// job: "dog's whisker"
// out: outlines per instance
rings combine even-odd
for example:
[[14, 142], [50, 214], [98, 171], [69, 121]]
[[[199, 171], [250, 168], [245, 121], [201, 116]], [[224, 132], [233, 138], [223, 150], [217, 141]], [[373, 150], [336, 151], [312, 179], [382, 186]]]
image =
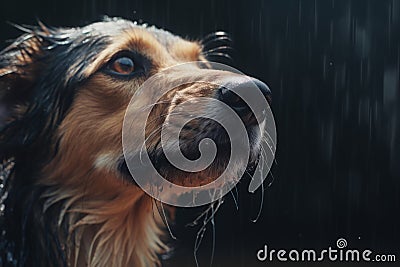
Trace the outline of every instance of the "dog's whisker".
[[24, 26], [25, 25], [20, 25], [12, 22], [8, 22], [8, 24], [17, 29], [23, 32], [27, 33], [31, 33], [32, 31], [32, 29], [30, 29]]
[[276, 144], [274, 140], [266, 128], [263, 132], [264, 137], [267, 142], [272, 144], [272, 146], [276, 147]]
[[213, 39], [206, 42], [202, 44], [203, 49], [211, 48], [215, 47], [219, 45], [227, 45], [229, 46], [233, 41], [228, 37], [220, 37]]
[[214, 208], [212, 208], [212, 217], [210, 221], [212, 226], [212, 248], [211, 252], [210, 267], [212, 266], [214, 259], [215, 249], [216, 241], [216, 237], [215, 220], [215, 216]]
[[[261, 180], [261, 198], [258, 212], [256, 216], [256, 218], [251, 220], [254, 223], [256, 223], [259, 219], [261, 215], [263, 206], [264, 206], [264, 193], [265, 195], [264, 188], [264, 184]], [[266, 157], [265, 151], [264, 150], [262, 146], [261, 145], [260, 151], [261, 155], [260, 157], [264, 156]], [[262, 172], [264, 167], [264, 164], [261, 164], [262, 168], [260, 171]], [[260, 178], [261, 179], [262, 179], [261, 175]]]
[[165, 211], [164, 207], [162, 202], [160, 202], [161, 206], [162, 214], [164, 218], [165, 223], [167, 227], [169, 233], [171, 237], [172, 238], [176, 240], [177, 239], [175, 235], [173, 234], [169, 224], [168, 221]]
[[220, 46], [206, 50], [202, 53], [204, 54], [208, 54], [214, 52], [226, 51], [230, 51], [234, 49], [233, 48], [229, 46], [223, 45], [225, 46]]
[[[271, 154], [272, 158], [273, 156], [274, 160], [276, 160], [275, 155], [275, 150], [274, 152], [273, 148], [276, 147], [276, 142], [275, 144], [274, 139], [266, 129], [265, 131], [263, 131], [262, 143], [267, 145], [268, 149]], [[265, 156], [267, 159], [267, 155], [265, 150]], [[261, 148], [265, 146], [261, 145]]]
[[225, 53], [221, 53], [216, 52], [212, 53], [207, 54], [207, 58], [216, 57], [220, 57], [225, 58], [231, 60], [233, 60], [232, 57]]
[[204, 45], [206, 43], [219, 38], [226, 38], [230, 40], [229, 35], [228, 33], [222, 31], [218, 31], [209, 34], [202, 39], [200, 43]]
[[210, 55], [212, 55], [216, 53], [223, 53], [229, 55], [229, 53], [233, 51], [233, 49], [227, 46], [223, 46], [219, 47], [207, 50], [203, 52], [203, 54], [206, 58], [207, 57]]
[[[275, 177], [271, 171], [269, 174], [270, 176], [271, 174], [271, 180], [268, 184], [268, 187], [272, 186], [273, 182], [275, 181]], [[261, 146], [260, 149], [260, 153], [263, 153], [264, 157], [267, 158], [267, 151], [264, 150], [263, 146]], [[268, 147], [272, 154], [273, 153], [273, 157], [274, 157], [273, 162], [274, 164], [278, 164], [278, 163], [275, 156], [274, 155], [274, 154], [271, 150], [271, 149], [268, 145]], [[263, 142], [266, 143], [268, 140], [265, 139]]]
[[205, 231], [206, 233], [208, 223], [213, 219], [216, 213], [219, 209], [223, 202], [223, 201], [224, 200], [220, 199], [210, 204], [210, 206], [194, 221], [197, 221], [196, 225], [200, 219], [200, 218], [204, 218], [203, 221], [202, 225], [198, 231], [197, 233], [195, 242], [194, 247], [194, 254], [196, 265], [196, 266], [200, 266], [199, 265], [197, 257], [197, 253], [204, 237]]
[[[230, 193], [234, 202], [236, 209], [237, 210], [239, 210], [238, 202], [237, 197], [233, 192], [233, 190], [231, 190]], [[235, 185], [234, 189], [235, 188], [237, 194], [237, 189]]]
[[175, 240], [177, 239], [175, 235], [173, 233], [168, 221], [163, 204], [162, 202], [156, 201], [155, 203], [159, 214], [161, 218], [163, 223], [166, 227], [168, 231], [171, 238]]

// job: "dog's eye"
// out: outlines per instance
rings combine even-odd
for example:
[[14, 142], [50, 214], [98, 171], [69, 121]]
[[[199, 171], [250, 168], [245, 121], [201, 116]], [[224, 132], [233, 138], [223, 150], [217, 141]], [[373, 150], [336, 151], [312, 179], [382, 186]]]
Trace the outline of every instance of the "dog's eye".
[[117, 58], [110, 63], [109, 67], [110, 71], [114, 73], [114, 74], [123, 75], [128, 75], [132, 74], [135, 70], [135, 65], [133, 59], [132, 59], [128, 57], [124, 56], [125, 57], [121, 57]]

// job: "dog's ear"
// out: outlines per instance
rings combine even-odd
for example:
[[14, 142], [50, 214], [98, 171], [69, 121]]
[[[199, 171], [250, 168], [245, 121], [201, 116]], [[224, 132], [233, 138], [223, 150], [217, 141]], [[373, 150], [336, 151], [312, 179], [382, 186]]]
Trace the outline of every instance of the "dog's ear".
[[31, 27], [19, 27], [25, 33], [0, 53], [0, 152], [7, 150], [14, 152], [19, 149], [23, 151], [30, 149], [44, 151], [43, 146], [48, 146], [51, 136], [61, 122], [72, 103], [79, 84], [83, 82], [88, 76], [87, 67], [93, 64], [98, 55], [109, 43], [108, 35], [102, 31], [102, 24], [80, 28], [48, 28], [39, 22], [39, 26]]
[[[0, 53], [0, 127], [5, 124], [15, 116], [19, 116], [18, 112], [22, 112], [30, 96], [30, 90], [33, 86], [35, 82], [41, 67], [40, 59], [43, 52], [44, 39], [33, 30], [31, 30], [19, 27], [26, 32], [14, 41], [14, 42], [2, 51]], [[46, 29], [43, 25], [41, 29]]]
[[0, 150], [6, 148], [2, 146], [14, 135], [11, 125], [26, 113], [32, 97], [32, 90], [39, 76], [40, 70], [43, 66], [41, 59], [45, 51], [45, 41], [43, 37], [46, 33], [46, 28], [41, 25], [40, 31], [21, 27], [19, 28], [25, 32], [10, 45], [0, 52]]

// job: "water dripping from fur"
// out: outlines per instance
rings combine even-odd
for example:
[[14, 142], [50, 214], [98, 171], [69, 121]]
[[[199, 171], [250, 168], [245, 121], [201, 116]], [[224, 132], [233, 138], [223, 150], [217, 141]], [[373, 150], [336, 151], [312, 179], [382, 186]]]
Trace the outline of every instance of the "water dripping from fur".
[[224, 202], [222, 199], [220, 199], [210, 204], [208, 208], [202, 213], [191, 223], [187, 226], [195, 226], [200, 224], [201, 221], [201, 226], [197, 233], [195, 242], [194, 247], [194, 253], [193, 251], [195, 262], [196, 262], [196, 266], [199, 267], [199, 263], [198, 259], [197, 254], [202, 242], [207, 229], [207, 226], [210, 222], [212, 226], [212, 232], [213, 234], [212, 239], [213, 244], [212, 245], [212, 250], [210, 266], [211, 266], [214, 258], [215, 244], [215, 222], [214, 217], [216, 213]]

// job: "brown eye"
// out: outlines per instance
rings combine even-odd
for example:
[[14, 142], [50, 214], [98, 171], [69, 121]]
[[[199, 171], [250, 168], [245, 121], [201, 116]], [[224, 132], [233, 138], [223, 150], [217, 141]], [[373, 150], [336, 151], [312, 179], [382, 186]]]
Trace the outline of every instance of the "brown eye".
[[135, 65], [132, 59], [128, 57], [120, 57], [111, 62], [110, 67], [109, 67], [111, 71], [117, 74], [122, 75], [128, 75], [132, 74], [135, 70]]

